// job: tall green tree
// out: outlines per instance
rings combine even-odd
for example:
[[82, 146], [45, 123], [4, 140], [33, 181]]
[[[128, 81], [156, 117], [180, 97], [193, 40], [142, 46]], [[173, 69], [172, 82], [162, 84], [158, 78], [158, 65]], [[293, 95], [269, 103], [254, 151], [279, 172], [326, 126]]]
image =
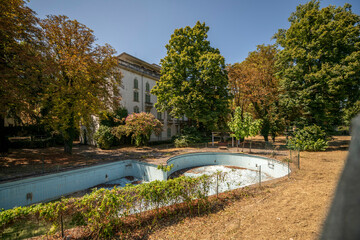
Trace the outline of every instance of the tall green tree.
[[254, 117], [257, 119], [261, 119], [263, 123], [262, 125], [261, 134], [264, 138], [268, 142], [268, 136], [272, 134], [273, 140], [277, 134], [283, 130], [284, 120], [280, 113], [278, 101], [279, 92], [278, 88], [279, 82], [275, 75], [276, 72], [275, 65], [277, 50], [274, 45], [258, 45], [256, 51], [250, 52], [247, 58], [242, 62], [228, 67], [230, 87], [234, 96], [234, 106], [239, 107], [244, 112], [252, 112]]
[[225, 61], [219, 50], [211, 47], [206, 35], [210, 28], [203, 23], [197, 22], [195, 26], [176, 29], [172, 35], [170, 41], [166, 46], [167, 54], [161, 61], [162, 70], [160, 79], [151, 92], [157, 96], [156, 108], [160, 111], [168, 111], [172, 117], [177, 117], [186, 116], [191, 121], [204, 124], [209, 129], [213, 128], [217, 124], [219, 117], [227, 114], [230, 95], [228, 88], [228, 81], [225, 66]]
[[0, 152], [7, 152], [7, 147], [4, 129], [4, 121], [5, 117], [19, 117], [20, 120], [30, 120], [36, 113], [37, 105], [39, 101], [37, 93], [41, 90], [41, 81], [40, 72], [42, 60], [41, 47], [41, 32], [38, 26], [38, 19], [34, 11], [26, 6], [26, 1], [22, 0], [0, 0], [0, 95]]
[[44, 101], [44, 121], [53, 129], [61, 133], [64, 139], [64, 149], [66, 153], [71, 153], [76, 130], [79, 126], [80, 122], [90, 130], [93, 118], [100, 110], [111, 109], [115, 109], [119, 100], [119, 85], [121, 81], [121, 73], [117, 66], [118, 62], [113, 48], [108, 45], [102, 46], [94, 45], [95, 37], [92, 30], [75, 20], [71, 20], [65, 16], [48, 16], [47, 19], [42, 20], [41, 25], [43, 29], [44, 41], [46, 49], [48, 81], [46, 85], [45, 93], [42, 97]]
[[342, 7], [330, 6], [320, 9], [319, 1], [313, 0], [303, 5], [299, 5], [291, 15], [289, 21], [291, 25], [289, 29], [280, 29], [274, 37], [283, 50], [278, 55], [277, 66], [279, 70], [280, 85], [283, 92], [281, 96], [282, 105], [285, 107], [290, 118], [295, 124], [304, 125], [311, 125], [316, 124], [330, 131], [334, 125], [339, 124], [341, 120], [341, 112], [351, 107], [360, 97], [360, 17], [351, 11], [351, 5], [346, 4]]

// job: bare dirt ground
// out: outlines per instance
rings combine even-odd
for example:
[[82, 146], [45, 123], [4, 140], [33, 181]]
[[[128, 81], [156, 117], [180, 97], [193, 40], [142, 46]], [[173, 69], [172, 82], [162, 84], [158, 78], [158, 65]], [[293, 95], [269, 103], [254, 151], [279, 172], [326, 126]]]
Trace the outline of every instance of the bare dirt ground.
[[[252, 194], [248, 197], [238, 199], [234, 199], [221, 210], [205, 215], [194, 217], [185, 217], [180, 221], [175, 221], [157, 226], [146, 234], [145, 239], [289, 239], [317, 239], [321, 232], [321, 228], [329, 207], [337, 182], [346, 159], [350, 136], [337, 136], [331, 141], [329, 149], [324, 152], [301, 152], [301, 169], [297, 170], [293, 163], [290, 179], [286, 177], [279, 181], [272, 181], [260, 189], [255, 187]], [[163, 146], [138, 148], [126, 147], [106, 151], [87, 146], [75, 145], [73, 155], [64, 155], [61, 148], [32, 149], [14, 150], [8, 156], [3, 156], [0, 162], [0, 180], [6, 181], [11, 179], [37, 175], [43, 172], [58, 171], [91, 165], [127, 159], [134, 159], [163, 165], [169, 157], [183, 153], [207, 151], [221, 151], [238, 152], [237, 148], [230, 148], [226, 150], [221, 150], [217, 148], [186, 148], [180, 149]], [[252, 149], [253, 154], [265, 156], [271, 155], [275, 158], [281, 160], [288, 158], [288, 151], [259, 149]], [[283, 137], [277, 143], [280, 147], [286, 141]], [[255, 144], [261, 144], [261, 138], [254, 138]], [[245, 148], [244, 152], [248, 153], [249, 149]]]

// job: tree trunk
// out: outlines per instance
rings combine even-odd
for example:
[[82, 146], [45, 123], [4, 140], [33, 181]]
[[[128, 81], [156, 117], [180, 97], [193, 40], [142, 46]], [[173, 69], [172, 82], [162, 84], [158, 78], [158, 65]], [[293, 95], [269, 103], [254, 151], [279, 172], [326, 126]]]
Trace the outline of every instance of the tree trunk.
[[71, 116], [68, 127], [63, 135], [64, 141], [64, 152], [67, 154], [72, 154], [73, 141], [75, 136], [75, 132], [76, 130], [74, 126], [74, 118], [75, 117]]
[[249, 153], [251, 153], [252, 141], [252, 137], [250, 140], [250, 149]]
[[64, 153], [68, 154], [72, 154], [73, 139], [64, 139]]
[[5, 121], [3, 116], [0, 116], [0, 153], [7, 153], [9, 149], [9, 142], [7, 137], [6, 136], [5, 129], [4, 125]]
[[268, 119], [264, 119], [264, 120], [261, 131], [260, 132], [261, 134], [264, 138], [265, 142], [268, 142], [268, 137], [270, 130], [270, 123]]

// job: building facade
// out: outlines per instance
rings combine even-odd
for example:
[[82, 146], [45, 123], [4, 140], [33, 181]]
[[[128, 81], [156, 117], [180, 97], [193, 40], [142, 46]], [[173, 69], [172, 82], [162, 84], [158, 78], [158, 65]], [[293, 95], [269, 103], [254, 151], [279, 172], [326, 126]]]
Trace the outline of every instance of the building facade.
[[154, 106], [157, 100], [156, 96], [150, 93], [151, 89], [155, 86], [156, 82], [160, 79], [160, 66], [156, 64], [151, 64], [128, 54], [125, 52], [119, 55], [119, 66], [123, 76], [122, 81], [122, 85], [120, 88], [121, 98], [122, 96], [121, 105], [126, 108], [129, 114], [133, 113], [146, 112], [153, 114], [155, 117], [163, 123], [163, 132], [158, 136], [153, 134], [150, 139], [150, 141], [163, 141], [170, 140], [172, 136], [178, 134], [184, 122], [184, 119], [174, 119], [166, 112], [158, 112]]

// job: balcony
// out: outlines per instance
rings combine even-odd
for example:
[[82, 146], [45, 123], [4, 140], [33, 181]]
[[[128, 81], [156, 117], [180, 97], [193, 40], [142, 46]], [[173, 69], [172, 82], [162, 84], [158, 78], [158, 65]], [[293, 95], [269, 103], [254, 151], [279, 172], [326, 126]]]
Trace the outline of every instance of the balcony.
[[152, 71], [143, 67], [137, 66], [139, 65], [132, 64], [128, 62], [124, 61], [120, 59], [119, 60], [119, 65], [125, 67], [139, 72], [152, 77], [158, 79], [160, 79], [160, 74], [154, 71]]
[[153, 103], [145, 101], [145, 107], [148, 108], [152, 108], [153, 107]]

